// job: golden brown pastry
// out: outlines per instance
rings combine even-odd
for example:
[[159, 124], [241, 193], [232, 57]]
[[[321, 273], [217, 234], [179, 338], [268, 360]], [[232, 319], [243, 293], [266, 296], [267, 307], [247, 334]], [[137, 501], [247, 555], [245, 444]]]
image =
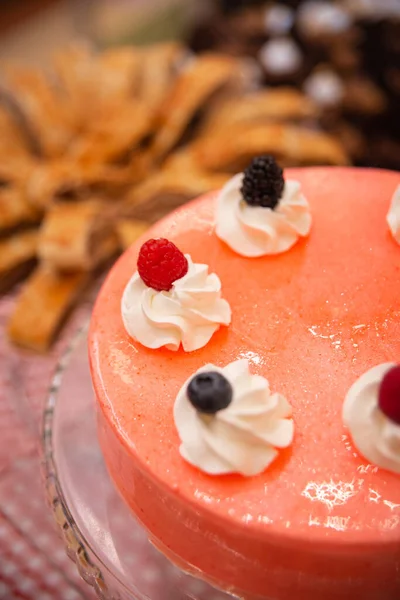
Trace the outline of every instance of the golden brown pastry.
[[140, 83], [138, 91], [139, 98], [152, 108], [159, 107], [160, 103], [164, 100], [178, 73], [186, 62], [190, 60], [188, 51], [185, 47], [176, 42], [166, 42], [157, 44], [144, 48], [141, 54], [141, 68]]
[[223, 172], [207, 171], [200, 165], [194, 152], [193, 152], [191, 144], [182, 148], [168, 156], [163, 165], [162, 170], [167, 179], [174, 179], [183, 181], [193, 181], [198, 180], [199, 186], [207, 190], [216, 189], [222, 185], [232, 175], [228, 172]]
[[114, 107], [120, 102], [137, 95], [142, 68], [141, 52], [138, 48], [130, 47], [112, 48], [100, 54], [94, 52], [90, 46], [83, 44], [76, 44], [71, 47], [57, 54], [54, 61], [57, 78], [66, 95], [70, 109], [80, 129], [85, 129], [90, 122], [97, 119], [109, 106]]
[[67, 202], [55, 204], [48, 212], [41, 227], [38, 245], [38, 256], [42, 262], [59, 271], [89, 271], [94, 269], [117, 252], [118, 248], [118, 240], [114, 230], [114, 226], [104, 203], [94, 200], [88, 200], [77, 203]]
[[203, 138], [193, 144], [192, 149], [195, 159], [202, 168], [217, 171], [224, 171], [237, 172], [245, 168], [253, 156], [265, 153], [273, 154], [284, 166], [322, 164], [335, 165], [343, 165], [348, 164], [348, 156], [336, 138], [320, 131], [303, 128], [299, 126], [274, 123], [270, 124], [247, 124], [231, 128], [229, 140], [227, 140], [226, 132]]
[[287, 87], [258, 91], [250, 94], [229, 98], [217, 105], [208, 115], [200, 134], [210, 134], [224, 128], [227, 132], [232, 125], [250, 123], [260, 123], [272, 121], [282, 122], [291, 121], [299, 121], [307, 118], [314, 117], [318, 114], [318, 110], [312, 101], [294, 88]]
[[219, 189], [228, 179], [230, 175], [226, 173], [217, 173], [207, 172], [197, 167], [193, 159], [193, 155], [187, 150], [182, 150], [169, 158], [164, 168], [158, 171], [134, 189], [126, 199], [121, 208], [122, 214], [131, 215], [138, 219], [154, 222], [183, 203], [209, 191]]
[[74, 161], [79, 161], [87, 166], [94, 164], [104, 164], [123, 159], [126, 153], [132, 153], [153, 130], [154, 115], [145, 102], [131, 98], [106, 107], [99, 109], [98, 118], [88, 126], [86, 132], [74, 141], [68, 152], [68, 157]]
[[48, 349], [68, 313], [81, 294], [87, 284], [87, 274], [81, 273], [59, 274], [45, 266], [39, 266], [25, 284], [16, 304], [15, 308], [8, 325], [8, 333], [11, 340], [18, 345], [33, 350], [42, 352]]
[[78, 129], [82, 127], [87, 121], [88, 115], [88, 106], [92, 107], [97, 98], [99, 85], [99, 77], [95, 64], [97, 66], [96, 55], [89, 45], [81, 43], [82, 44], [75, 44], [68, 48], [63, 50], [55, 55], [54, 60], [54, 69], [57, 82], [65, 95], [70, 110]]
[[36, 164], [35, 161], [22, 159], [12, 160], [14, 159], [7, 160], [0, 161], [0, 186], [5, 187], [12, 186], [24, 189], [27, 181], [30, 177], [35, 168]]
[[43, 155], [50, 157], [59, 155], [65, 151], [74, 134], [74, 126], [73, 117], [64, 98], [50, 83], [43, 72], [33, 69], [23, 68], [15, 69], [8, 71], [7, 80], [9, 91], [24, 116], [25, 120]]
[[26, 276], [33, 267], [36, 261], [36, 255], [38, 234], [37, 230], [28, 230], [16, 234], [0, 241], [0, 293], [4, 293], [18, 281], [22, 278]]
[[[10, 106], [4, 102], [4, 98], [0, 96], [0, 163], [6, 163], [6, 165], [17, 165], [22, 162], [24, 163], [30, 160], [30, 149], [21, 126], [19, 126], [16, 116], [12, 114], [12, 110]], [[0, 164], [0, 169], [5, 165]]]
[[87, 164], [83, 161], [74, 161], [68, 157], [62, 160], [43, 162], [37, 165], [26, 182], [26, 195], [29, 202], [35, 206], [44, 209], [50, 207], [54, 200], [61, 198], [83, 199], [94, 194], [112, 198], [122, 193], [129, 185], [136, 175], [135, 172], [114, 166], [97, 163], [91, 163]]
[[98, 55], [98, 61], [100, 68], [100, 78], [97, 88], [97, 94], [103, 97], [105, 102], [118, 100], [123, 100], [129, 97], [137, 97], [140, 89], [143, 69], [143, 57], [140, 48], [131, 46], [121, 46], [123, 47], [111, 48]]
[[29, 204], [22, 189], [16, 186], [7, 186], [5, 187], [0, 187], [0, 233], [17, 228], [21, 225], [33, 223], [39, 223], [41, 216], [41, 212], [36, 208]]
[[149, 223], [142, 221], [131, 219], [119, 219], [116, 225], [116, 231], [120, 246], [121, 250], [125, 250], [131, 246], [149, 227]]
[[[5, 252], [0, 268], [0, 284], [8, 285], [34, 264], [34, 254], [41, 263], [23, 292], [10, 326], [11, 335], [19, 344], [38, 349], [47, 348], [61, 320], [93, 270], [133, 242], [153, 222], [184, 202], [223, 185], [232, 173], [244, 167], [255, 153], [272, 152], [284, 165], [325, 163], [342, 164], [347, 162], [346, 152], [334, 138], [320, 132], [305, 129], [301, 122], [314, 116], [315, 108], [300, 92], [290, 88], [254, 91], [255, 72], [251, 61], [215, 54], [191, 56], [180, 43], [169, 42], [145, 47], [124, 47], [98, 52], [86, 45], [76, 45], [56, 56], [54, 72], [45, 74], [32, 69], [14, 69], [5, 80], [8, 88], [0, 89], [0, 238], [21, 226], [38, 227], [43, 218], [41, 233], [25, 237], [21, 232], [1, 242], [0, 250]], [[36, 320], [40, 326], [37, 333], [32, 325]]]
[[249, 82], [245, 63], [231, 57], [214, 54], [204, 54], [192, 62], [182, 71], [161, 107], [156, 120], [157, 133], [152, 148], [153, 155], [158, 158], [162, 157], [178, 143], [187, 127], [198, 113], [204, 110], [212, 99], [216, 99], [229, 90], [235, 90], [245, 89]]
[[138, 48], [126, 47], [108, 50], [101, 54], [95, 54], [84, 46], [77, 46], [59, 54], [56, 60], [57, 72], [74, 111], [80, 124], [80, 135], [74, 139], [66, 152], [71, 161], [78, 161], [85, 167], [119, 160], [124, 154], [133, 150], [151, 130], [153, 125], [153, 114], [147, 103], [137, 98], [143, 67], [142, 54]]

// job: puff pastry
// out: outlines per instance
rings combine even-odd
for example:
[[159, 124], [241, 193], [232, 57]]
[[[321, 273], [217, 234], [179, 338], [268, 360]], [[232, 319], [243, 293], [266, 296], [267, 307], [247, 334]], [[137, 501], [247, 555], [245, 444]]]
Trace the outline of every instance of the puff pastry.
[[[295, 89], [285, 88], [257, 91], [254, 85], [260, 73], [253, 60], [215, 54], [193, 55], [179, 43], [169, 42], [145, 47], [121, 47], [99, 52], [81, 43], [57, 55], [51, 76], [33, 69], [12, 69], [4, 79], [6, 87], [0, 85], [0, 251], [0, 288], [9, 285], [33, 266], [36, 257], [41, 263], [23, 291], [10, 324], [10, 335], [21, 345], [42, 350], [47, 348], [67, 311], [93, 273], [145, 232], [149, 224], [184, 202], [221, 186], [238, 170], [244, 168], [255, 154], [271, 152], [285, 165], [346, 164], [347, 156], [340, 143], [327, 134], [306, 129], [304, 122], [318, 114], [313, 104]], [[21, 232], [21, 227], [38, 227], [43, 222], [37, 234]]]
[[213, 99], [230, 89], [245, 89], [250, 83], [250, 74], [247, 78], [247, 70], [244, 62], [231, 57], [213, 54], [204, 54], [190, 64], [187, 68], [183, 70], [165, 100], [155, 121], [157, 132], [152, 148], [153, 155], [157, 158], [161, 158], [178, 143], [187, 127], [199, 111], [203, 111], [207, 104]]
[[6, 291], [22, 278], [26, 276], [33, 267], [36, 261], [36, 255], [38, 235], [37, 230], [28, 230], [13, 235], [4, 240], [0, 241], [0, 292], [3, 293]]
[[95, 121], [109, 106], [114, 107], [120, 102], [137, 95], [142, 69], [142, 55], [139, 49], [131, 47], [112, 48], [100, 54], [94, 52], [92, 48], [85, 44], [77, 44], [57, 54], [54, 61], [57, 77], [67, 97], [70, 108], [75, 117], [76, 122], [83, 130], [87, 126], [88, 106]]
[[0, 186], [5, 187], [9, 186], [24, 189], [27, 180], [28, 180], [35, 168], [35, 162], [32, 160], [21, 159], [21, 160], [6, 159], [2, 162], [0, 158]]
[[77, 270], [86, 271], [92, 270], [116, 253], [118, 249], [118, 240], [114, 230], [113, 224], [103, 203], [94, 199], [77, 203], [72, 202], [55, 204], [48, 212], [41, 227], [38, 245], [38, 255], [41, 261], [60, 271], [73, 271]]
[[133, 190], [126, 199], [121, 208], [122, 213], [151, 223], [156, 221], [167, 213], [185, 202], [209, 191], [219, 189], [230, 177], [230, 173], [217, 173], [207, 172], [198, 168], [193, 159], [193, 155], [189, 151], [183, 150], [169, 158], [163, 169], [158, 171]]
[[131, 246], [149, 227], [149, 223], [142, 221], [131, 219], [119, 219], [116, 225], [116, 230], [121, 250], [125, 250]]
[[140, 48], [131, 46], [124, 46], [116, 48], [111, 48], [98, 55], [98, 62], [100, 69], [100, 79], [97, 88], [97, 95], [99, 95], [99, 88], [106, 102], [108, 98], [114, 102], [117, 100], [123, 100], [128, 97], [138, 96], [141, 84], [143, 68], [143, 56]]
[[62, 160], [43, 162], [37, 165], [27, 181], [25, 190], [28, 201], [35, 206], [42, 209], [49, 208], [55, 199], [66, 197], [74, 199], [85, 198], [96, 193], [106, 197], [112, 198], [121, 193], [130, 185], [130, 179], [137, 175], [117, 167], [95, 163], [85, 164], [84, 160], [80, 161], [72, 161], [69, 157]]
[[159, 106], [166, 96], [174, 80], [178, 73], [190, 59], [190, 55], [186, 48], [177, 42], [168, 42], [158, 44], [145, 48], [141, 55], [141, 66], [142, 64], [138, 93], [138, 97], [153, 109]]
[[107, 106], [99, 112], [98, 118], [88, 127], [85, 135], [78, 138], [70, 148], [68, 155], [72, 161], [82, 161], [85, 165], [96, 164], [104, 164], [122, 159], [126, 153], [134, 151], [145, 138], [152, 132], [154, 119], [153, 114], [145, 102], [133, 99], [129, 99], [114, 105]]
[[142, 97], [140, 93], [143, 85], [144, 58], [142, 50], [131, 46], [110, 49], [97, 56], [100, 68], [99, 80], [97, 88], [98, 110], [86, 128], [87, 132], [99, 133], [102, 139], [97, 140], [106, 145], [110, 144], [114, 136], [115, 144], [121, 146], [121, 152], [134, 146], [147, 134], [152, 122], [153, 112], [150, 107], [149, 97]]
[[67, 98], [68, 104], [76, 125], [79, 129], [84, 125], [87, 120], [88, 106], [92, 107], [97, 98], [98, 90], [98, 74], [94, 68], [94, 64], [96, 64], [96, 55], [89, 45], [83, 44], [75, 44], [68, 48], [56, 54], [53, 61], [56, 79], [58, 84]]
[[74, 135], [74, 125], [71, 113], [65, 100], [61, 94], [57, 93], [56, 89], [50, 85], [44, 73], [34, 69], [20, 68], [8, 71], [7, 80], [9, 88], [9, 93], [13, 95], [14, 101], [19, 108], [32, 135], [35, 139], [43, 155], [51, 157], [60, 155], [64, 151]]
[[32, 223], [39, 223], [41, 216], [41, 212], [36, 208], [28, 203], [22, 189], [14, 186], [8, 186], [4, 187], [0, 187], [0, 234], [6, 231], [14, 229], [21, 225]]
[[321, 131], [303, 128], [299, 126], [273, 123], [271, 124], [246, 124], [231, 128], [229, 140], [227, 140], [226, 132], [203, 138], [193, 144], [192, 149], [195, 159], [202, 168], [217, 171], [227, 171], [236, 172], [245, 168], [253, 156], [265, 153], [274, 154], [284, 166], [321, 164], [338, 165], [344, 165], [349, 163], [347, 154], [337, 139]]
[[0, 91], [0, 129], [1, 133], [0, 140], [0, 161], [15, 165], [21, 162], [25, 162], [30, 160], [30, 148], [21, 126], [18, 123], [17, 117], [12, 114], [12, 109], [5, 97]]
[[230, 98], [216, 106], [209, 114], [203, 126], [202, 133], [211, 133], [224, 128], [227, 132], [232, 125], [248, 123], [261, 123], [271, 121], [285, 122], [290, 121], [297, 121], [316, 116], [318, 112], [317, 108], [311, 100], [295, 89], [290, 87], [256, 91], [251, 94]]
[[38, 267], [25, 284], [16, 304], [15, 309], [8, 324], [8, 333], [11, 340], [22, 347], [41, 352], [46, 351], [49, 347], [68, 313], [83, 291], [88, 281], [87, 275], [83, 273], [60, 274], [43, 265]]

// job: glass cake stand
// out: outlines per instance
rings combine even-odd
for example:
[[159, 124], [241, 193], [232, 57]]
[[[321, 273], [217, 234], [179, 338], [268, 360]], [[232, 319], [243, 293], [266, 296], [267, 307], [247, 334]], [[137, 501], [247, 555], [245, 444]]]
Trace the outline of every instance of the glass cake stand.
[[136, 520], [116, 491], [107, 473], [97, 439], [95, 407], [87, 356], [87, 326], [77, 333], [57, 367], [47, 401], [44, 414], [43, 441], [43, 465], [47, 496], [70, 558], [75, 562], [83, 579], [93, 587], [98, 597], [105, 600], [232, 600], [232, 596], [217, 590], [201, 580], [183, 572], [162, 555], [148, 540], [146, 532]]

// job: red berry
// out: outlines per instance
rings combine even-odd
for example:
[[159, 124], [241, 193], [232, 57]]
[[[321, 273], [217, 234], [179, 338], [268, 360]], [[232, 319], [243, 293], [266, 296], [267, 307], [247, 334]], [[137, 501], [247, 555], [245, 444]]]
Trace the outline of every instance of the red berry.
[[171, 289], [173, 283], [184, 276], [188, 271], [188, 261], [184, 255], [173, 243], [166, 239], [162, 238], [151, 239], [143, 244], [140, 250], [137, 264], [139, 275], [146, 285], [158, 291], [167, 291]]
[[386, 372], [383, 378], [380, 386], [378, 404], [381, 411], [391, 420], [400, 426], [400, 365], [396, 365]]

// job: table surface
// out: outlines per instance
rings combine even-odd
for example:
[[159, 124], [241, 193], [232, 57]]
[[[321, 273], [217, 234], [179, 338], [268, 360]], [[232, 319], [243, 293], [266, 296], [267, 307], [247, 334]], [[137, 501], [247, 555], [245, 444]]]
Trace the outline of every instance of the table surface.
[[85, 304], [75, 312], [63, 334], [50, 354], [46, 356], [37, 356], [16, 350], [9, 345], [5, 333], [5, 325], [13, 305], [13, 296], [6, 296], [0, 300], [0, 600], [78, 600], [95, 598], [93, 592], [80, 578], [74, 565], [67, 556], [46, 503], [42, 483], [38, 450], [40, 439], [40, 425], [43, 405], [55, 365], [67, 342], [89, 310]]

